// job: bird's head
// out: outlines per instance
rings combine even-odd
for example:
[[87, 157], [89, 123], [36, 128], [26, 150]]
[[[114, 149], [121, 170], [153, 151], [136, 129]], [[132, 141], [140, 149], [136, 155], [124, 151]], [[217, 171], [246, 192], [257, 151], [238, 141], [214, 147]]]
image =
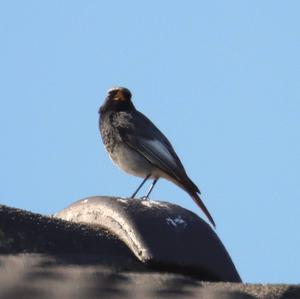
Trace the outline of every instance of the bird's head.
[[100, 107], [100, 111], [98, 112], [115, 111], [127, 111], [134, 110], [135, 108], [131, 100], [132, 95], [130, 91], [127, 88], [123, 87], [115, 87], [108, 90], [107, 95], [105, 99], [104, 104]]

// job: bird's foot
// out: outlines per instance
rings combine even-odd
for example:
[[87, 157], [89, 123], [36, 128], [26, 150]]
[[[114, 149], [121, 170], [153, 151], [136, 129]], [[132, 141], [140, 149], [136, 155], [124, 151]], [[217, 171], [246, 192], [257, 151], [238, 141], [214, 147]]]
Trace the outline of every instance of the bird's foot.
[[149, 197], [148, 196], [145, 196], [141, 197], [141, 200], [149, 200]]

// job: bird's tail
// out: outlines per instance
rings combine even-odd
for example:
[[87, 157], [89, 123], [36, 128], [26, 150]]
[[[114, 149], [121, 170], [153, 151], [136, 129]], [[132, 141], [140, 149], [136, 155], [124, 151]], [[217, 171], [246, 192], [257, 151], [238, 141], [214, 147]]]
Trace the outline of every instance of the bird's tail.
[[200, 197], [196, 192], [192, 193], [187, 190], [186, 190], [192, 198], [194, 201], [203, 212], [206, 216], [210, 222], [213, 226], [215, 229], [216, 227], [216, 225], [211, 215], [206, 207]]
[[197, 205], [202, 211], [215, 229], [216, 227], [216, 225], [210, 213], [204, 204], [200, 197], [200, 191], [196, 185], [187, 177], [183, 180], [181, 180], [180, 184], [177, 180], [176, 184], [187, 192], [192, 198]]
[[198, 188], [186, 174], [187, 173], [181, 173], [181, 176], [176, 176], [178, 177], [172, 176], [165, 176], [165, 178], [171, 181], [188, 193], [192, 198], [197, 205], [202, 211], [205, 215], [213, 227], [216, 228], [216, 225], [210, 213], [206, 207], [201, 199], [199, 194], [201, 194], [200, 190]]

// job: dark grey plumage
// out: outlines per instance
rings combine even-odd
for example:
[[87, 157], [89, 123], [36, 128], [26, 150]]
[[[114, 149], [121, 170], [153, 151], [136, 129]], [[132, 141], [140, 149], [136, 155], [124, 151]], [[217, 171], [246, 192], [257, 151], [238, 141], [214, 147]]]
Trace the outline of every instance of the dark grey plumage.
[[[149, 178], [153, 178], [155, 183], [161, 177], [171, 181], [189, 193], [196, 203], [202, 210], [213, 225], [215, 224], [210, 214], [199, 197], [200, 192], [197, 186], [191, 181], [170, 142], [154, 124], [143, 114], [136, 110], [131, 100], [131, 94], [129, 90], [125, 88], [119, 87], [109, 90], [109, 91], [104, 103], [100, 108], [100, 120], [99, 122], [101, 135], [106, 149], [112, 161], [127, 173], [145, 178], [142, 184]], [[152, 191], [153, 186], [147, 195]]]

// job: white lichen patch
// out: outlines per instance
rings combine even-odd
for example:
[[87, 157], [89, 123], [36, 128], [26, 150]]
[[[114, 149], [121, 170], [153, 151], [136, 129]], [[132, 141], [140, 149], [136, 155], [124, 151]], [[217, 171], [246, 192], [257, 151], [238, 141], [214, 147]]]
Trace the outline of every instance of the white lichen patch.
[[168, 205], [162, 202], [149, 200], [142, 200], [141, 203], [145, 206], [149, 207], [150, 208], [158, 207], [163, 208], [167, 208], [168, 206]]
[[126, 199], [118, 198], [117, 201], [123, 203], [127, 204], [128, 202], [128, 200]]
[[174, 218], [168, 217], [166, 219], [167, 224], [172, 226], [175, 227], [183, 227], [183, 228], [187, 227], [188, 224], [187, 223], [179, 214], [178, 216]]

